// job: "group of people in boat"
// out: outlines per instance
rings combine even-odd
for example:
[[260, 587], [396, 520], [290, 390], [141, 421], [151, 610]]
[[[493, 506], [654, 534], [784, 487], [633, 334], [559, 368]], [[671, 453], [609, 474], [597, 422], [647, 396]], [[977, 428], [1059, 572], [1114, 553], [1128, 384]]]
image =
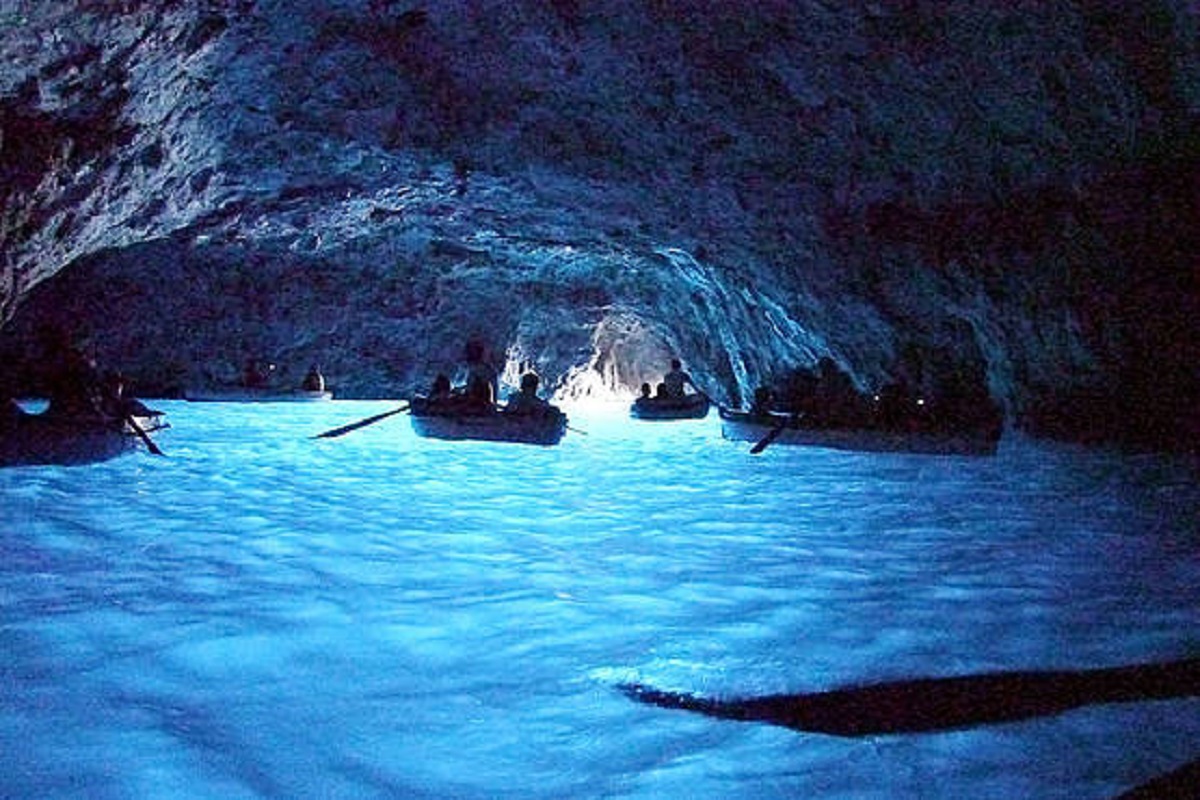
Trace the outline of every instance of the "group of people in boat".
[[438, 373], [426, 399], [429, 410], [446, 415], [478, 416], [499, 413], [525, 417], [537, 417], [560, 415], [561, 411], [539, 395], [540, 377], [531, 370], [521, 375], [519, 391], [509, 397], [504, 405], [498, 405], [499, 372], [485, 356], [485, 347], [478, 339], [470, 339], [464, 349], [466, 381], [459, 387], [453, 387], [446, 373]]
[[989, 396], [981, 378], [974, 380], [960, 376], [943, 376], [936, 391], [927, 395], [919, 391], [901, 375], [875, 392], [865, 392], [858, 389], [848, 374], [829, 356], [819, 360], [814, 370], [794, 370], [783, 383], [780, 394], [765, 385], [757, 388], [750, 410], [752, 415], [789, 414], [806, 427], [881, 430], [901, 432], [998, 429], [1002, 422], [1002, 413]]
[[[149, 417], [157, 414], [137, 399], [127, 394], [127, 381], [121, 373], [116, 371], [101, 372], [95, 355], [72, 341], [70, 337], [60, 331], [51, 331], [43, 339], [44, 390], [48, 403], [45, 412], [46, 418], [101, 425], [121, 425], [131, 417]], [[0, 428], [20, 423], [27, 414], [6, 390], [0, 396]]]
[[702, 394], [689, 374], [683, 370], [681, 361], [676, 357], [670, 360], [670, 369], [664, 375], [652, 394], [650, 385], [647, 381], [640, 386], [640, 395], [634, 403], [643, 406], [649, 406], [658, 403], [677, 403], [688, 399], [687, 387], [691, 387], [695, 393]]
[[[244, 364], [241, 379], [241, 384], [243, 388], [255, 390], [264, 390], [270, 388], [271, 377], [277, 368], [273, 362], [261, 363], [255, 358], [247, 358]], [[319, 364], [313, 363], [301, 382], [300, 389], [306, 392], [324, 392], [326, 388], [326, 381]]]
[[[784, 414], [805, 427], [914, 431], [999, 425], [1002, 418], [982, 386], [942, 387], [946, 390], [929, 403], [900, 378], [873, 393], [862, 392], [832, 358], [825, 357], [812, 368], [792, 371], [775, 389], [762, 385], [755, 391], [749, 414], [773, 425]], [[49, 402], [47, 417], [121, 424], [128, 419], [156, 414], [126, 392], [125, 379], [117, 372], [101, 373], [94, 356], [61, 336], [47, 338], [44, 350], [45, 368], [43, 382]], [[563, 413], [538, 393], [542, 384], [536, 372], [526, 371], [520, 378], [520, 388], [503, 403], [498, 402], [499, 375], [479, 339], [470, 339], [464, 349], [463, 382], [455, 388], [446, 373], [438, 373], [427, 397], [421, 399], [423, 413], [441, 416], [485, 417], [496, 414], [533, 418], [559, 418]], [[708, 404], [708, 398], [674, 357], [652, 394], [650, 383], [641, 384], [641, 396], [634, 402], [634, 416], [666, 418], [663, 409], [680, 408], [691, 402]], [[19, 423], [27, 415], [13, 398], [0, 393], [0, 431]], [[243, 377], [246, 387], [262, 386], [273, 367], [248, 359]], [[301, 385], [304, 390], [322, 392], [326, 383], [318, 365], [313, 364]]]
[[34, 376], [36, 390], [49, 401], [41, 414], [28, 411], [19, 404], [6, 383], [0, 386], [0, 466], [92, 463], [113, 457], [134, 446], [136, 435], [152, 452], [161, 453], [147, 434], [164, 426], [160, 414], [128, 394], [125, 377], [116, 371], [100, 372], [94, 352], [75, 344], [68, 335], [44, 335], [38, 372]]

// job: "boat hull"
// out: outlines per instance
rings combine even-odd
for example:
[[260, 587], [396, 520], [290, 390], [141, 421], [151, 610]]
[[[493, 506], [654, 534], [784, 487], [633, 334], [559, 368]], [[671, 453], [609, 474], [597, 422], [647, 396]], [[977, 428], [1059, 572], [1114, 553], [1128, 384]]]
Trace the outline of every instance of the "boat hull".
[[710, 406], [708, 399], [702, 395], [692, 394], [680, 399], [644, 398], [634, 402], [630, 409], [631, 416], [636, 419], [650, 421], [662, 421], [696, 419], [704, 419], [709, 412]]
[[334, 394], [330, 391], [315, 391], [299, 390], [287, 391], [231, 387], [222, 389], [206, 390], [189, 390], [185, 392], [185, 399], [192, 402], [264, 403], [287, 402], [320, 402], [332, 400]]
[[779, 427], [779, 434], [772, 439], [772, 445], [795, 445], [864, 452], [986, 456], [996, 453], [999, 437], [994, 431], [903, 431], [868, 428], [843, 428], [807, 426], [789, 415], [776, 413], [765, 417], [742, 412], [720, 409], [723, 438], [734, 441], [759, 442]]
[[122, 424], [112, 424], [51, 418], [43, 414], [23, 414], [9, 421], [0, 434], [0, 466], [63, 465], [82, 465], [102, 462], [117, 457], [138, 446], [139, 439]]
[[469, 413], [451, 412], [433, 407], [424, 398], [414, 398], [410, 405], [410, 415], [414, 432], [423, 437], [447, 440], [473, 440], [553, 446], [559, 443], [566, 431], [567, 417], [560, 412], [543, 415], [520, 415], [494, 411]]

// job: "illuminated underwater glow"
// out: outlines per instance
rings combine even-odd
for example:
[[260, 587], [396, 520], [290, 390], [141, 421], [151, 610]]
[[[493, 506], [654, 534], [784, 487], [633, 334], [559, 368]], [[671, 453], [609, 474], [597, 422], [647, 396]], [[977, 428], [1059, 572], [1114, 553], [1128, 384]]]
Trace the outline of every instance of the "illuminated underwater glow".
[[396, 402], [239, 406], [167, 402], [172, 429], [159, 439], [167, 458], [140, 453], [90, 468], [0, 470], [0, 648], [0, 793], [15, 796], [793, 797], [798, 796], [1107, 797], [1195, 756], [1200, 703], [1190, 700], [1091, 707], [1050, 718], [948, 733], [845, 739], [635, 705], [613, 688], [625, 681], [722, 696], [817, 690], [876, 680], [1009, 669], [1082, 668], [1189, 656], [1200, 632], [1200, 565], [1195, 557], [1198, 500], [1194, 464], [1008, 441], [994, 459], [871, 455], [779, 446], [750, 457], [747, 444], [722, 441], [718, 422], [638, 423], [592, 408], [572, 409], [572, 432], [555, 448], [418, 439], [403, 415], [328, 441], [310, 435], [396, 407]]

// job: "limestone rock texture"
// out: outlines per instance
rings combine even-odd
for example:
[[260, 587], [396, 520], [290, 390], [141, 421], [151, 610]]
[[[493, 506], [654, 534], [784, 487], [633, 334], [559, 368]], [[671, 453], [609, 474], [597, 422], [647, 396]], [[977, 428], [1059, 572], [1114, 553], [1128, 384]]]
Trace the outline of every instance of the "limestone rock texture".
[[962, 0], [764, 0], [718, 3], [695, 0], [155, 0], [0, 0], [0, 368], [9, 391], [36, 391], [43, 370], [38, 341], [47, 329], [66, 328], [146, 397], [232, 382], [247, 357], [277, 363], [276, 382], [294, 384], [315, 361], [340, 397], [402, 397], [423, 390], [438, 372], [456, 373], [466, 338], [484, 340], [510, 386], [529, 368], [557, 398], [629, 396], [677, 355], [713, 398], [732, 405], [828, 355], [868, 392], [902, 375], [928, 394], [955, 375], [981, 381], [1014, 425], [1040, 435], [1175, 448], [1198, 441], [1197, 255], [1200, 250], [1200, 79], [1197, 6], [1184, 0]]

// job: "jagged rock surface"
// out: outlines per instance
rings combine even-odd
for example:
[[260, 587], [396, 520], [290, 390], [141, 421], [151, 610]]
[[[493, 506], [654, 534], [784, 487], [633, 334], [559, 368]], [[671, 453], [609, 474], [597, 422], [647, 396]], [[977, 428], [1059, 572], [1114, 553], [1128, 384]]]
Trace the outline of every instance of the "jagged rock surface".
[[1188, 2], [1115, 3], [1104, 0], [1024, 0], [1018, 3], [826, 2], [701, 3], [444, 0], [428, 4], [356, 0], [39, 3], [0, 1], [0, 166], [4, 180], [0, 241], [0, 316], [9, 385], [37, 384], [37, 330], [60, 323], [89, 336], [102, 362], [122, 368], [144, 394], [231, 380], [249, 355], [277, 361], [287, 382], [318, 360], [342, 396], [405, 396], [456, 365], [467, 335], [484, 337], [514, 375], [532, 366], [559, 395], [626, 391], [661, 374], [667, 357], [678, 352], [716, 398], [738, 403], [757, 385], [831, 354], [868, 388], [905, 372], [930, 392], [946, 373], [979, 372], [1016, 422], [1039, 432], [1170, 444], [1196, 438], [1197, 109], [1196, 16]]

